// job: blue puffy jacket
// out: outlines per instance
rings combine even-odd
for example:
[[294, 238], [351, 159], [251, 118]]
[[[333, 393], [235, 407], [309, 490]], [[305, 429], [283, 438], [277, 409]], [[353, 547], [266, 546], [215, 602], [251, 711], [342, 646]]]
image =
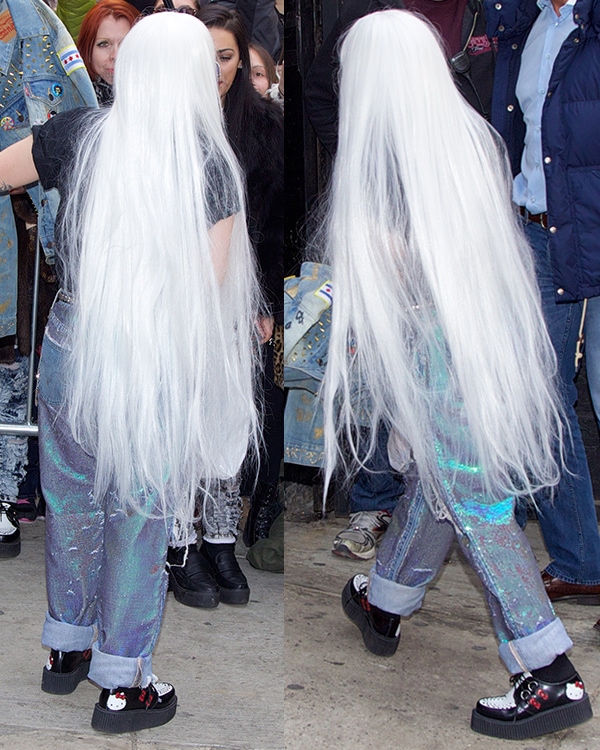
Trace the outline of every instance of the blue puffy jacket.
[[[557, 301], [569, 302], [600, 295], [600, 0], [576, 0], [573, 19], [578, 25], [563, 44], [553, 67], [542, 117], [542, 140], [550, 242]], [[507, 142], [514, 174], [519, 173], [524, 141], [525, 127], [515, 92], [521, 56], [528, 35], [539, 11], [535, 0], [485, 0], [489, 38], [497, 38], [498, 50], [492, 111], [492, 122]]]

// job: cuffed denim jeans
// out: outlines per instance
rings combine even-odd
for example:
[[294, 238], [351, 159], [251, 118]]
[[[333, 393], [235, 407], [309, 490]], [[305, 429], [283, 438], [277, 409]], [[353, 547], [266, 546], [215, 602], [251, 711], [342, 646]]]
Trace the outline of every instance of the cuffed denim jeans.
[[93, 649], [89, 678], [103, 688], [144, 686], [150, 682], [152, 671], [152, 654], [161, 624], [168, 579], [165, 571], [168, 531], [166, 520], [123, 510], [113, 492], [98, 501], [92, 494], [96, 462], [73, 439], [64, 411], [64, 374], [67, 336], [69, 332], [71, 305], [57, 299], [51, 311], [45, 335], [40, 363], [38, 396], [40, 434], [39, 438], [41, 482], [47, 506], [46, 525], [46, 571], [48, 610], [42, 636], [44, 646], [63, 651]]
[[549, 574], [569, 583], [595, 585], [600, 583], [600, 540], [591, 480], [579, 424], [574, 406], [577, 400], [577, 390], [574, 383], [575, 371], [575, 353], [582, 311], [580, 303], [555, 303], [555, 292], [547, 230], [535, 223], [527, 223], [525, 230], [534, 254], [538, 284], [540, 288], [544, 317], [556, 352], [564, 406], [572, 438], [564, 440], [565, 470], [552, 500], [548, 497], [537, 497], [539, 510], [538, 517], [545, 544], [551, 560], [546, 569]]
[[444, 354], [441, 341], [415, 354], [415, 363], [423, 377], [431, 419], [427, 428], [438, 467], [427, 498], [415, 463], [404, 476], [406, 489], [396, 506], [391, 522], [380, 546], [370, 578], [368, 597], [370, 602], [385, 611], [405, 616], [410, 615], [421, 606], [427, 586], [438, 574], [455, 535], [464, 554], [483, 584], [494, 627], [500, 644], [500, 655], [511, 674], [546, 666], [572, 646], [572, 642], [558, 619], [547, 596], [530, 546], [514, 515], [514, 498], [490, 496], [482, 467], [474, 461], [477, 453], [472, 441], [470, 428], [460, 396], [450, 392], [453, 383], [446, 370], [448, 355]]
[[368, 597], [370, 602], [385, 611], [407, 616], [421, 607], [427, 586], [437, 575], [456, 536], [463, 552], [483, 584], [495, 631], [499, 642], [499, 654], [511, 674], [539, 668], [552, 662], [556, 656], [571, 648], [572, 643], [561, 622], [555, 615], [544, 589], [536, 562], [526, 537], [514, 518], [512, 497], [491, 505], [473, 484], [473, 476], [467, 468], [462, 477], [453, 467], [446, 504], [451, 519], [437, 520], [428, 506], [416, 470], [405, 476], [406, 490], [396, 506], [391, 522], [379, 548], [376, 562], [371, 572]]

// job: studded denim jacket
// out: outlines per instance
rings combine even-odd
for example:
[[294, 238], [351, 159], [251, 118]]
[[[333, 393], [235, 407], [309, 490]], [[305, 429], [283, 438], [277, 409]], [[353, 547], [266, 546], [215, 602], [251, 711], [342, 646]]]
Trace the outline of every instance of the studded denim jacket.
[[[42, 0], [0, 0], [0, 150], [30, 135], [32, 125], [41, 124], [58, 112], [82, 106], [96, 106], [96, 99], [90, 79], [72, 39], [63, 24]], [[0, 337], [14, 334], [16, 329], [17, 266], [17, 241], [10, 196], [0, 196]], [[59, 199], [57, 190], [45, 191], [37, 184], [27, 190], [38, 212], [40, 241], [48, 259], [54, 256], [54, 225]]]
[[324, 264], [303, 262], [299, 277], [287, 277], [284, 282], [284, 380], [288, 391], [284, 419], [284, 457], [286, 462], [315, 467], [322, 465], [324, 445], [323, 414], [317, 394], [326, 368], [333, 293], [330, 267]]

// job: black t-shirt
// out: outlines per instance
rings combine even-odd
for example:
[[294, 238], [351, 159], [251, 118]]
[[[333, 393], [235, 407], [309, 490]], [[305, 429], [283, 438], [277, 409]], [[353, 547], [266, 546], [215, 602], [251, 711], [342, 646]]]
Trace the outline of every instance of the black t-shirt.
[[[57, 241], [56, 256], [59, 281], [63, 283], [65, 278], [64, 265], [67, 261], [68, 248], [63, 248], [60, 235], [60, 227], [62, 219], [62, 209], [77, 151], [80, 134], [89, 118], [97, 115], [98, 110], [90, 108], [78, 108], [58, 114], [42, 125], [32, 127], [33, 139], [32, 155], [41, 184], [47, 191], [55, 187], [62, 197], [57, 219]], [[225, 163], [216, 155], [212, 155], [206, 165], [207, 203], [209, 224], [214, 225], [219, 221], [239, 212], [240, 208], [237, 194], [233, 188], [233, 175]]]

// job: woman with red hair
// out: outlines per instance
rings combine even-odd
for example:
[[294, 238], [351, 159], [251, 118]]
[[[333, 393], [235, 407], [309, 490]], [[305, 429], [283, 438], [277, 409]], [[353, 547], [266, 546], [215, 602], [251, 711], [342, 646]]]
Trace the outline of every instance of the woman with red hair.
[[100, 105], [111, 105], [113, 100], [113, 87], [114, 66], [120, 44], [137, 19], [139, 14], [135, 8], [124, 0], [101, 0], [84, 17], [78, 39], [78, 48], [91, 79]]

